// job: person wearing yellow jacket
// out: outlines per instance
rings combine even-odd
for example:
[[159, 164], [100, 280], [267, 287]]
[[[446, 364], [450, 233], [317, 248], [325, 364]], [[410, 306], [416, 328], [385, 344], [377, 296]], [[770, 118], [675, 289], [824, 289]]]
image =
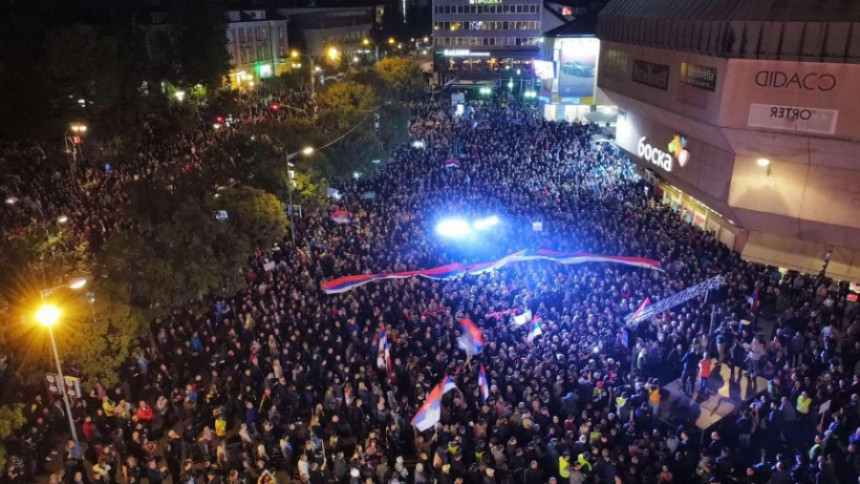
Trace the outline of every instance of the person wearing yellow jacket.
[[216, 436], [220, 439], [222, 439], [226, 436], [227, 422], [223, 415], [218, 415], [215, 421], [215, 430]]
[[559, 474], [561, 478], [565, 480], [569, 480], [570, 476], [570, 455], [567, 451], [561, 457], [560, 455], [558, 463], [559, 469]]
[[102, 407], [106, 417], [112, 418], [114, 415], [116, 404], [109, 399], [106, 395], [103, 399]]
[[799, 417], [803, 420], [807, 420], [809, 418], [810, 408], [811, 410], [812, 399], [809, 395], [807, 391], [803, 391], [797, 400], [796, 407], [797, 412]]

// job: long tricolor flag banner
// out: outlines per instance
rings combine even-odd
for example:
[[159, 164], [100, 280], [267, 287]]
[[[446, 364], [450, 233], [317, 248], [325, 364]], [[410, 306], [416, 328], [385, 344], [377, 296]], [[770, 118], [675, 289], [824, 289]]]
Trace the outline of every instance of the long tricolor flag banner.
[[354, 275], [342, 277], [323, 283], [322, 288], [325, 293], [330, 294], [342, 293], [374, 281], [389, 279], [399, 279], [417, 276], [440, 280], [451, 279], [468, 275], [477, 275], [500, 269], [509, 263], [542, 260], [551, 261], [565, 265], [573, 265], [587, 263], [612, 263], [653, 270], [662, 271], [659, 261], [637, 257], [597, 255], [580, 252], [561, 252], [545, 250], [524, 250], [495, 261], [479, 263], [469, 266], [457, 263], [431, 269], [392, 273]]

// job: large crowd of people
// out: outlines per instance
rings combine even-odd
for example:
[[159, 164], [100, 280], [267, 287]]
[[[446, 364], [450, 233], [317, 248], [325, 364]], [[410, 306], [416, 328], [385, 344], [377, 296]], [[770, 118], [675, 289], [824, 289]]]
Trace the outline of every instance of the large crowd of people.
[[[139, 354], [122, 369], [122, 384], [106, 389], [96, 382], [90, 395], [73, 402], [72, 414], [82, 441], [56, 446], [67, 421], [57, 396], [39, 395], [28, 405], [26, 424], [8, 447], [14, 451], [1, 482], [12, 484], [49, 472], [51, 483], [251, 483], [300, 482], [354, 484], [731, 483], [856, 483], [860, 474], [860, 380], [853, 370], [860, 359], [860, 312], [848, 308], [841, 286], [796, 273], [779, 279], [772, 269], [749, 263], [654, 198], [653, 189], [614, 146], [591, 142], [596, 126], [545, 122], [529, 106], [476, 105], [457, 118], [443, 102], [413, 103], [411, 134], [424, 148], [398, 147], [379, 172], [342, 185], [342, 198], [299, 219], [295, 246], [287, 236], [277, 250], [252, 256], [245, 291], [228, 298], [211, 298], [175, 308], [169, 318], [152, 322]], [[19, 176], [46, 187], [13, 206], [21, 223], [35, 206], [52, 216], [65, 212], [80, 233], [107, 230], [124, 219], [109, 213], [123, 195], [123, 177], [146, 176], [161, 168], [192, 165], [204, 143], [218, 143], [220, 134], [182, 136], [142, 153], [134, 172], [93, 171], [77, 183], [33, 167]], [[417, 278], [372, 283], [342, 294], [323, 294], [320, 283], [340, 276], [429, 268], [454, 262], [469, 263], [493, 260], [523, 249], [576, 250], [607, 255], [632, 255], [659, 260], [665, 272], [598, 264], [564, 266], [547, 262], [519, 263], [491, 273], [448, 280]], [[694, 399], [708, 396], [711, 363], [736, 366], [740, 383], [759, 375], [769, 383], [750, 401], [705, 434], [663, 407], [661, 385], [680, 377]], [[636, 348], [624, 346], [624, 319], [647, 298], [655, 302], [718, 274], [725, 276], [727, 288], [715, 334], [708, 334], [712, 308], [702, 298], [681, 305], [636, 328]], [[456, 215], [470, 220], [496, 214], [502, 223], [465, 239], [448, 239], [434, 232], [439, 219]], [[431, 391], [447, 375], [458, 388], [444, 395], [440, 423], [422, 432], [409, 423]], [[458, 348], [459, 321], [467, 317], [482, 329], [486, 345], [481, 353], [470, 357]], [[531, 312], [542, 321], [543, 335], [529, 340], [529, 327], [512, 323], [512, 310]], [[40, 147], [8, 146], [5, 160], [40, 158]], [[390, 345], [390, 365], [380, 361], [379, 339], [384, 328]], [[336, 208], [353, 213], [352, 223], [339, 224], [328, 216]], [[490, 393], [485, 399], [478, 382], [479, 367], [486, 367]], [[747, 298], [757, 289], [761, 304], [750, 305]], [[445, 167], [450, 158], [459, 160], [459, 167]]]

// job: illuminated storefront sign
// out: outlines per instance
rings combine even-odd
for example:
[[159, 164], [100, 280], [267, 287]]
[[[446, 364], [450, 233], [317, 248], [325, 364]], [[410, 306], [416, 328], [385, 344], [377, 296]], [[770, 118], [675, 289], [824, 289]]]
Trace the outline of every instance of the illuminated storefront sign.
[[671, 172], [673, 168], [673, 158], [678, 160], [679, 166], [684, 167], [689, 159], [689, 152], [686, 148], [687, 140], [685, 136], [676, 134], [673, 139], [668, 145], [668, 153], [646, 142], [647, 138], [646, 136], [641, 137], [638, 142], [637, 151], [638, 156], [652, 163], [667, 172]]
[[747, 125], [751, 127], [756, 127], [792, 131], [796, 131], [825, 134], [835, 134], [839, 111], [835, 110], [806, 107], [763, 104], [751, 104]]
[[475, 52], [468, 49], [446, 49], [441, 53], [446, 57], [489, 57], [490, 53], [488, 52]]
[[712, 92], [716, 90], [717, 76], [717, 69], [711, 67], [682, 62], [680, 72], [680, 79], [681, 83], [701, 89], [707, 90]]

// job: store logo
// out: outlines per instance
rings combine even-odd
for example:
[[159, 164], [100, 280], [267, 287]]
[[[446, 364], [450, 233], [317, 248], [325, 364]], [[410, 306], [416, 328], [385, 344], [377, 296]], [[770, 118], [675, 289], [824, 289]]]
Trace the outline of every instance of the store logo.
[[816, 90], [826, 92], [835, 88], [837, 82], [835, 77], [830, 74], [809, 73], [801, 76], [797, 73], [790, 74], [780, 71], [762, 70], [757, 73], [754, 80], [756, 84], [761, 87], [786, 88], [787, 89], [793, 87], [797, 89], [812, 91]]
[[667, 90], [669, 81], [670, 66], [638, 60], [633, 61], [632, 81], [638, 83], [663, 90]]
[[668, 172], [672, 172], [672, 156], [669, 154], [645, 142], [648, 137], [643, 137], [639, 140], [637, 152], [639, 157], [646, 160]]
[[688, 163], [690, 154], [688, 150], [686, 150], [687, 140], [685, 136], [676, 134], [672, 140], [668, 145], [668, 152], [665, 152], [658, 148], [653, 146], [646, 142], [647, 137], [640, 138], [637, 149], [638, 156], [646, 160], [668, 172], [672, 172], [673, 162], [673, 158], [677, 159], [680, 166], [683, 167]]
[[689, 160], [689, 151], [686, 150], [687, 140], [685, 136], [677, 134], [675, 134], [673, 140], [668, 145], [669, 152], [678, 160], [680, 166], [683, 168]]

